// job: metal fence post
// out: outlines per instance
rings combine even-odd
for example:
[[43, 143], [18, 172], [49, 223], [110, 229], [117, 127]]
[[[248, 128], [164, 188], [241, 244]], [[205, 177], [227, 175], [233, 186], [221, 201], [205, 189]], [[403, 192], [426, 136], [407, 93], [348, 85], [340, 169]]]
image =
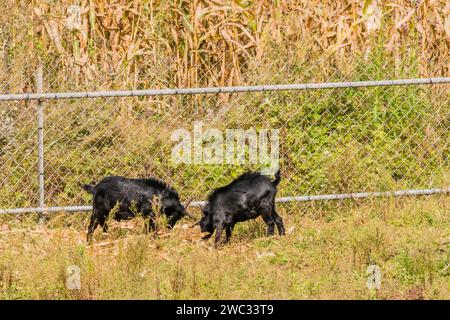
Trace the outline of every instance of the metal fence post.
[[[39, 193], [39, 208], [44, 209], [45, 205], [45, 182], [44, 180], [45, 176], [44, 171], [44, 116], [43, 103], [40, 98], [37, 105], [38, 125], [38, 159]], [[37, 68], [35, 76], [37, 92], [38, 94], [43, 93], [43, 72], [42, 63]], [[46, 221], [46, 214], [43, 210], [39, 215], [39, 223], [44, 224]]]

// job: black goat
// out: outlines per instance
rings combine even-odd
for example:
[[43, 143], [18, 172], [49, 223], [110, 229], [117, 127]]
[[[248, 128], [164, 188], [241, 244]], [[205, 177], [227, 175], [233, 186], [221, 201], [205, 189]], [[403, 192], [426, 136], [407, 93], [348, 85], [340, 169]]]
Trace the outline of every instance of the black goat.
[[165, 214], [168, 219], [168, 225], [171, 229], [179, 219], [186, 215], [193, 217], [186, 209], [190, 201], [184, 206], [181, 204], [178, 193], [172, 188], [162, 181], [153, 178], [143, 179], [132, 179], [116, 176], [104, 177], [96, 186], [88, 184], [82, 185], [83, 189], [92, 194], [93, 194], [93, 211], [87, 233], [87, 241], [89, 242], [95, 229], [99, 224], [103, 227], [103, 231], [107, 232], [107, 219], [112, 209], [116, 210], [113, 217], [116, 220], [128, 220], [133, 218], [138, 212], [149, 219], [148, 230], [156, 230], [155, 214], [152, 208], [152, 203], [155, 196], [160, 197], [161, 210], [160, 214]]
[[225, 229], [226, 233], [226, 241], [228, 242], [235, 224], [239, 222], [255, 218], [261, 215], [268, 228], [266, 233], [273, 236], [275, 223], [281, 236], [285, 234], [285, 229], [281, 218], [277, 213], [275, 207], [275, 197], [277, 192], [276, 188], [281, 179], [279, 170], [278, 170], [273, 181], [258, 172], [249, 172], [242, 175], [228, 185], [215, 190], [208, 197], [207, 203], [203, 210], [203, 218], [196, 224], [200, 224], [201, 231], [211, 233], [203, 239], [208, 239], [216, 230], [215, 239], [215, 244], [218, 245], [223, 230]]

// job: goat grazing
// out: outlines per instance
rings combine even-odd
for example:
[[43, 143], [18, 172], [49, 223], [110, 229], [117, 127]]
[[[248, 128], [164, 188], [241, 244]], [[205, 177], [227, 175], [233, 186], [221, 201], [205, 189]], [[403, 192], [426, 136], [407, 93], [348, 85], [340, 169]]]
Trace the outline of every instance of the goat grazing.
[[249, 172], [242, 175], [228, 185], [215, 190], [208, 197], [207, 203], [203, 210], [203, 216], [197, 224], [199, 224], [202, 232], [210, 232], [204, 239], [209, 238], [215, 232], [215, 246], [219, 244], [222, 232], [225, 228], [226, 234], [226, 242], [230, 240], [231, 234], [235, 224], [238, 222], [254, 219], [261, 215], [267, 226], [267, 235], [273, 235], [275, 223], [281, 236], [285, 234], [285, 229], [281, 218], [277, 213], [275, 207], [275, 197], [277, 192], [276, 188], [281, 179], [280, 172], [278, 169], [273, 182], [267, 177], [258, 172]]
[[160, 198], [160, 213], [166, 215], [168, 219], [168, 225], [171, 229], [179, 219], [186, 215], [193, 217], [186, 209], [190, 201], [183, 206], [180, 202], [179, 196], [177, 192], [167, 184], [160, 180], [152, 178], [144, 179], [132, 179], [116, 176], [104, 177], [97, 185], [92, 185], [88, 184], [82, 185], [82, 188], [93, 195], [93, 211], [87, 233], [87, 241], [90, 241], [93, 233], [99, 224], [103, 227], [103, 231], [107, 233], [107, 219], [111, 211], [115, 210], [113, 217], [117, 221], [133, 219], [137, 212], [141, 213], [144, 217], [149, 219], [148, 226], [149, 231], [156, 230], [155, 214], [151, 206], [155, 196]]

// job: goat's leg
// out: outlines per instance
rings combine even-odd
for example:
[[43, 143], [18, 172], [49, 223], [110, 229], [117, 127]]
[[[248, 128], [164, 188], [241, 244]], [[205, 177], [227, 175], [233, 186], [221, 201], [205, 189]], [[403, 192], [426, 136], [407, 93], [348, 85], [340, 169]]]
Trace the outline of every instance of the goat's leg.
[[91, 216], [90, 223], [88, 227], [87, 234], [87, 241], [88, 243], [91, 242], [92, 238], [92, 236], [99, 223], [98, 219], [97, 218], [97, 210], [94, 210]]
[[275, 206], [273, 206], [272, 215], [273, 221], [274, 219], [276, 226], [277, 224], [278, 231], [280, 235], [285, 235], [285, 230], [282, 218], [280, 217], [276, 211]]
[[263, 206], [265, 207], [260, 208], [261, 215], [263, 219], [267, 226], [267, 235], [270, 236], [274, 235], [275, 222], [274, 221], [271, 214], [271, 210], [267, 207]]
[[145, 222], [145, 226], [144, 233], [149, 233], [150, 231], [154, 231], [156, 235], [157, 233], [157, 227], [155, 218], [155, 214], [152, 209], [151, 202], [146, 200], [146, 199], [141, 198], [140, 197], [139, 202], [138, 212], [142, 213]]
[[215, 247], [217, 248], [220, 242], [222, 232], [224, 228], [223, 224], [222, 223], [216, 226], [215, 243]]
[[209, 240], [207, 239], [211, 238], [212, 234], [213, 233], [206, 235], [201, 238], [201, 240]]
[[154, 216], [150, 216], [148, 219], [148, 231], [151, 232], [149, 231], [154, 231], [156, 234], [158, 230], [157, 229], [157, 225], [156, 220]]
[[143, 217], [144, 217], [146, 226], [145, 231], [146, 232], [154, 231], [156, 235], [157, 231], [157, 227], [155, 215], [153, 211], [151, 209], [147, 209], [142, 211]]
[[226, 230], [226, 242], [228, 243], [230, 240], [233, 228], [234, 228], [234, 225], [230, 225], [232, 226], [227, 226], [225, 230]]
[[98, 221], [103, 230], [103, 231], [105, 234], [108, 230], [107, 218], [106, 217], [102, 217], [98, 219], [100, 220]]
[[212, 232], [202, 237], [201, 240], [206, 240], [210, 239], [213, 234], [215, 230], [215, 228], [214, 226]]
[[149, 232], [153, 231], [155, 236], [156, 234], [157, 236], [158, 230], [156, 220], [154, 214], [150, 214], [148, 218], [146, 219], [147, 221], [147, 232]]
[[153, 238], [158, 238], [158, 227], [157, 225], [155, 216], [150, 216], [148, 219], [148, 227], [147, 231], [148, 233], [152, 231], [153, 231]]

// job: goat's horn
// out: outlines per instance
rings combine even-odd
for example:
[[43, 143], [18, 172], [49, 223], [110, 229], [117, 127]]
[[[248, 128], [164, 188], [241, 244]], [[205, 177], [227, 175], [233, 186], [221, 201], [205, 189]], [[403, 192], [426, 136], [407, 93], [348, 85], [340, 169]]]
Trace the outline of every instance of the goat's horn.
[[189, 205], [193, 200], [193, 198], [191, 198], [187, 201], [186, 202], [184, 205], [184, 208], [187, 209]]
[[200, 221], [197, 222], [190, 226], [190, 228], [192, 228], [200, 224]]
[[196, 217], [189, 212], [190, 211], [185, 210], [186, 215], [191, 218], [194, 219], [196, 219]]

